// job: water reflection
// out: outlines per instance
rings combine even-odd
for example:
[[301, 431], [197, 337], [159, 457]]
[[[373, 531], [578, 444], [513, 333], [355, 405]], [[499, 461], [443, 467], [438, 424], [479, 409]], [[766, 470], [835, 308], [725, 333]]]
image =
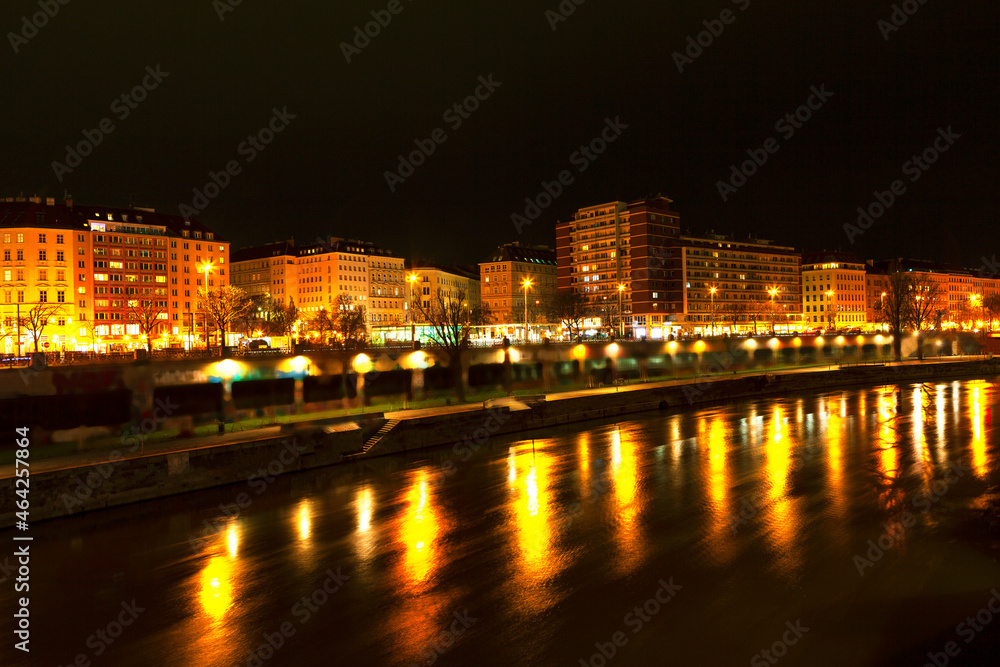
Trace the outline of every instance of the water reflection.
[[548, 453], [541, 442], [537, 448], [531, 442], [511, 446], [508, 456], [508, 514], [511, 518], [515, 556], [512, 562], [515, 574], [512, 584], [520, 611], [534, 614], [549, 608], [558, 601], [551, 583], [555, 575], [567, 565], [568, 557], [560, 546], [561, 535], [572, 528], [572, 524], [579, 518], [575, 512], [555, 506], [552, 491], [554, 457]]
[[706, 527], [709, 548], [718, 563], [724, 563], [730, 560], [734, 554], [732, 512], [740, 512], [742, 508], [729, 508], [729, 480], [727, 476], [727, 444], [725, 423], [716, 415], [700, 417], [698, 424], [698, 441], [705, 444], [706, 455], [703, 459], [702, 474], [703, 484], [707, 491], [708, 509], [708, 523]]
[[631, 572], [644, 558], [644, 538], [639, 520], [643, 502], [640, 492], [640, 480], [639, 451], [633, 433], [616, 428], [611, 432], [611, 474], [614, 491], [613, 498], [613, 506], [615, 539], [619, 548], [618, 569], [624, 573]]
[[986, 384], [982, 382], [973, 383], [968, 395], [969, 409], [969, 418], [971, 422], [971, 440], [970, 445], [972, 457], [972, 466], [975, 474], [981, 478], [985, 478], [987, 474], [987, 461], [986, 444], [983, 431], [983, 398], [981, 394], [985, 393]]
[[438, 568], [440, 555], [438, 541], [441, 530], [438, 517], [438, 512], [433, 502], [433, 491], [429, 483], [427, 469], [421, 469], [416, 472], [411, 483], [405, 492], [403, 498], [405, 506], [397, 521], [397, 537], [401, 553], [401, 584], [407, 593], [416, 594], [426, 590]]
[[766, 439], [763, 444], [766, 460], [764, 472], [768, 487], [768, 501], [765, 523], [767, 527], [767, 538], [775, 554], [775, 566], [783, 576], [793, 579], [797, 578], [800, 558], [797, 542], [797, 534], [800, 529], [796, 501], [789, 496], [789, 475], [791, 468], [792, 438], [786, 436], [787, 424], [781, 406], [774, 406], [765, 434]]

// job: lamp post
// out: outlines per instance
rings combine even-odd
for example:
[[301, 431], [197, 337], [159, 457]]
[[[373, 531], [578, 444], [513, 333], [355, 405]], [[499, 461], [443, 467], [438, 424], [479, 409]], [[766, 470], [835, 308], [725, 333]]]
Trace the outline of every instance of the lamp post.
[[620, 338], [624, 338], [624, 316], [622, 304], [622, 294], [626, 287], [624, 284], [620, 283], [618, 286], [618, 298], [620, 326]]
[[419, 279], [416, 273], [411, 273], [406, 277], [409, 284], [409, 299], [408, 310], [411, 327], [411, 347], [415, 346], [415, 322], [413, 312], [413, 289], [414, 283]]
[[528, 343], [528, 290], [532, 285], [530, 278], [525, 278], [522, 282], [522, 286], [524, 289], [524, 342]]
[[768, 292], [771, 297], [771, 309], [772, 331], [772, 335], [775, 335], [775, 297], [778, 292], [778, 288], [773, 287], [768, 290]]
[[714, 297], [717, 291], [717, 287], [713, 286], [709, 288], [711, 307], [711, 326], [712, 336], [716, 335], [715, 334], [715, 318], [714, 301]]
[[882, 318], [883, 328], [884, 331], [887, 326], [887, 318], [885, 314], [884, 305], [885, 298], [887, 295], [887, 293], [883, 291], [880, 296], [880, 317]]
[[209, 294], [208, 287], [208, 275], [212, 268], [212, 264], [209, 262], [202, 266], [201, 270], [205, 272], [205, 297], [206, 305], [205, 326], [206, 348], [207, 352], [209, 349], [208, 320], [207, 307]]
[[832, 328], [836, 331], [836, 319], [837, 317], [835, 307], [833, 304], [834, 291], [827, 291], [826, 295], [828, 298], [828, 307], [833, 314], [832, 319]]

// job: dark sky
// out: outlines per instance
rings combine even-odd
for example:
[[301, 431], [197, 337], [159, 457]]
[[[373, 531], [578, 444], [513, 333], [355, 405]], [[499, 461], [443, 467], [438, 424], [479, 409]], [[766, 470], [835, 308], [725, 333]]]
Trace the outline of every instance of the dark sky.
[[[243, 169], [198, 218], [232, 240], [235, 248], [293, 236], [304, 242], [325, 234], [370, 240], [405, 256], [475, 264], [501, 242], [554, 243], [554, 222], [581, 206], [662, 193], [673, 199], [684, 227], [776, 239], [805, 251], [851, 248], [865, 257], [910, 256], [979, 266], [981, 256], [999, 253], [997, 140], [1000, 6], [994, 2], [907, 1], [918, 11], [886, 40], [878, 24], [893, 14], [892, 2], [865, 0], [586, 1], [554, 31], [545, 16], [560, 0], [454, 2], [401, 0], [402, 11], [348, 64], [339, 46], [389, 0], [281, 3], [246, 0], [219, 19], [224, 0], [69, 2], [14, 53], [9, 33], [23, 31], [22, 17], [40, 11], [34, 0], [7, 0], [0, 11], [3, 142], [2, 194], [61, 196], [65, 188], [81, 203], [148, 206], [173, 213], [231, 159]], [[885, 215], [851, 245], [842, 226], [899, 178], [907, 188]], [[517, 234], [510, 217], [566, 168], [575, 179], [535, 223]], [[392, 193], [383, 173], [439, 127], [449, 138]], [[781, 148], [724, 203], [716, 183], [772, 137]], [[60, 183], [51, 164], [107, 117], [116, 128]], [[629, 127], [581, 174], [569, 156], [615, 116]], [[672, 55], [728, 8], [736, 18], [680, 73]], [[456, 130], [443, 117], [444, 111], [477, 89], [477, 77], [490, 75], [502, 85]], [[903, 167], [949, 125], [960, 138], [914, 183]], [[297, 117], [250, 163], [239, 144], [267, 125], [276, 106]], [[170, 73], [123, 121], [114, 100], [143, 81], [147, 65]], [[789, 139], [775, 124], [808, 100], [811, 85], [834, 93]]]

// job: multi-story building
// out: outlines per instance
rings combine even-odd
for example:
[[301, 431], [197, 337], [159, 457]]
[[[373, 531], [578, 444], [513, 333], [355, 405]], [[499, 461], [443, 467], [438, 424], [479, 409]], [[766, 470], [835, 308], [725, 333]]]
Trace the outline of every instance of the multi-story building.
[[[15, 323], [16, 315], [8, 315], [7, 310], [20, 310], [20, 305], [62, 304], [38, 341], [47, 351], [121, 351], [145, 346], [144, 333], [135, 316], [135, 309], [146, 303], [164, 323], [152, 333], [154, 348], [194, 344], [195, 331], [205, 329], [204, 315], [198, 327], [198, 288], [224, 286], [228, 279], [228, 242], [197, 222], [147, 209], [75, 205], [70, 198], [60, 205], [49, 199], [18, 197], [0, 202], [0, 225], [3, 229], [4, 273], [3, 323]], [[5, 352], [17, 346], [4, 345]]]
[[489, 308], [494, 324], [524, 323], [526, 297], [529, 323], [533, 324], [547, 321], [547, 310], [558, 289], [557, 253], [547, 246], [522, 246], [517, 242], [501, 245], [488, 261], [479, 263], [479, 282], [482, 302]]
[[802, 307], [807, 327], [827, 329], [862, 328], [868, 321], [867, 313], [869, 296], [866, 288], [866, 264], [855, 255], [838, 252], [824, 252], [802, 255]]
[[404, 260], [393, 256], [391, 252], [362, 241], [331, 237], [327, 241], [298, 247], [293, 240], [240, 250], [234, 253], [233, 268], [237, 285], [245, 288], [253, 294], [267, 294], [284, 303], [294, 302], [305, 320], [324, 309], [332, 314], [337, 307], [338, 296], [345, 295], [351, 302], [350, 307], [364, 306], [370, 324], [401, 322], [405, 319], [405, 277]]
[[670, 209], [671, 199], [659, 197], [629, 202], [615, 201], [579, 209], [569, 221], [557, 223], [558, 289], [575, 291], [586, 296], [592, 313], [601, 317], [606, 326], [623, 321], [641, 327], [651, 326], [658, 330], [682, 319], [683, 294], [682, 261], [677, 247], [680, 236], [679, 215]]
[[593, 315], [599, 316], [605, 326], [628, 328], [636, 337], [662, 338], [681, 329], [709, 334], [715, 321], [715, 332], [753, 329], [755, 317], [759, 325], [770, 321], [774, 312], [776, 330], [792, 328], [801, 323], [800, 255], [792, 248], [761, 239], [740, 240], [712, 233], [701, 236], [685, 236], [680, 233], [679, 215], [670, 209], [671, 199], [661, 196], [650, 199], [612, 202], [579, 209], [570, 221], [556, 224], [559, 289], [571, 289], [587, 297]]
[[769, 329], [772, 321], [777, 332], [800, 328], [802, 296], [800, 276], [801, 256], [793, 247], [775, 245], [769, 240], [751, 238], [746, 240], [710, 233], [700, 237], [684, 236], [677, 240], [682, 261], [684, 287], [681, 311], [683, 315], [676, 320], [681, 327], [699, 333], [710, 333], [713, 325], [716, 333], [730, 333]]
[[1000, 277], [986, 277], [973, 270], [950, 265], [920, 260], [898, 258], [893, 260], [869, 261], [866, 266], [865, 289], [867, 297], [866, 320], [873, 328], [884, 325], [882, 310], [884, 306], [884, 295], [888, 293], [889, 274], [899, 271], [912, 274], [927, 286], [936, 285], [937, 290], [934, 323], [946, 328], [976, 329], [986, 318], [982, 301], [992, 295], [1000, 293]]
[[450, 303], [457, 302], [465, 312], [471, 313], [480, 306], [481, 290], [479, 276], [471, 270], [455, 266], [448, 267], [427, 262], [415, 261], [409, 275], [414, 276], [413, 287], [414, 302], [419, 299], [425, 311], [430, 309], [439, 289], [446, 308]]

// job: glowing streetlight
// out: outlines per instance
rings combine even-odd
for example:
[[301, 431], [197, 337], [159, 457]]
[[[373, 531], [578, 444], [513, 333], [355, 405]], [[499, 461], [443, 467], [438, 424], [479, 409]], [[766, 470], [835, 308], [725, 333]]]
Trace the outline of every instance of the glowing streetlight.
[[709, 289], [711, 306], [711, 327], [712, 335], [715, 336], [715, 320], [714, 301], [714, 297], [717, 291], [717, 287], [712, 285]]
[[773, 287], [768, 290], [768, 292], [771, 298], [772, 332], [772, 336], [775, 332], [775, 296], [778, 294], [779, 290], [777, 287]]
[[[212, 263], [208, 262], [199, 269], [205, 272], [205, 289], [206, 307], [207, 309], [208, 292], [209, 294], [208, 285], [208, 274], [213, 268]], [[209, 349], [208, 322], [208, 315], [206, 311], [205, 320], [206, 351], [210, 350]]]
[[527, 343], [528, 339], [528, 295], [527, 297], [528, 290], [532, 285], [530, 278], [525, 278], [522, 282], [522, 286], [524, 289], [524, 317], [525, 321], [524, 328], [524, 342]]
[[832, 323], [832, 328], [836, 331], [836, 321], [837, 315], [835, 307], [833, 302], [834, 291], [827, 291], [826, 295], [828, 298], [828, 307], [833, 314]]
[[409, 300], [408, 309], [411, 326], [411, 347], [415, 347], [415, 323], [413, 313], [413, 290], [414, 284], [418, 279], [418, 275], [414, 273], [407, 274], [407, 280], [409, 284]]
[[624, 315], [622, 307], [622, 295], [626, 287], [624, 284], [618, 284], [618, 293], [620, 325], [620, 337], [624, 339]]

